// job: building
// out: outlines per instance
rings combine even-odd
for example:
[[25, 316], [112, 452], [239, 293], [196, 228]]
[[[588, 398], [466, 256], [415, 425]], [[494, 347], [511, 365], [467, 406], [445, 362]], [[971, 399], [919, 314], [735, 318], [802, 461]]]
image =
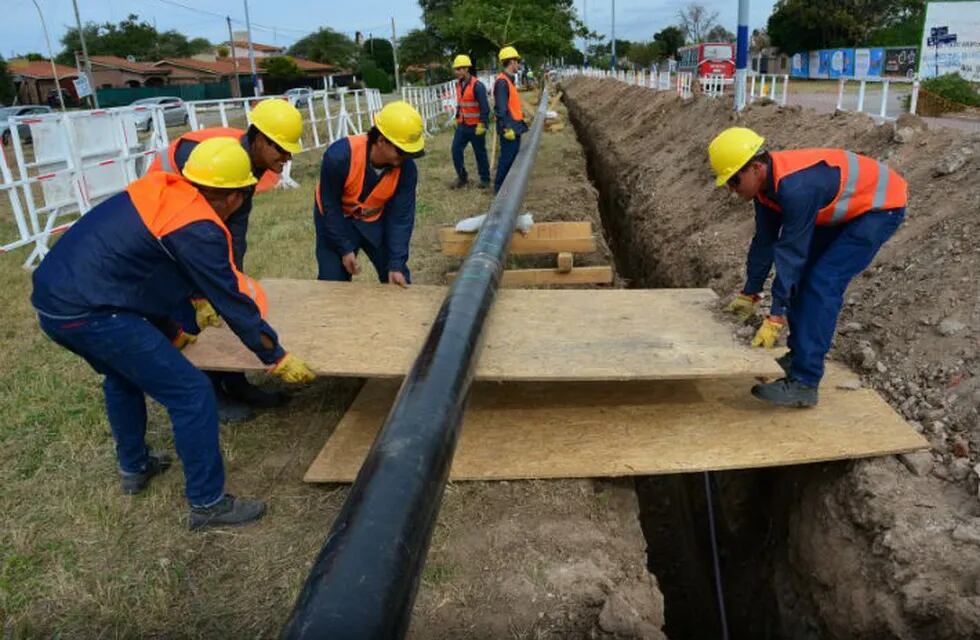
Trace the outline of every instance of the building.
[[[248, 39], [247, 32], [233, 32], [233, 41], [225, 42], [220, 45], [229, 48], [228, 57], [249, 58]], [[285, 55], [286, 48], [277, 46], [257, 43], [253, 41], [252, 48], [256, 59], [270, 57]]]
[[[48, 93], [54, 90], [56, 85], [50, 61], [31, 61], [23, 59], [12, 59], [7, 63], [13, 76], [20, 104], [48, 104]], [[58, 80], [62, 89], [68, 92], [74, 102], [78, 100], [72, 80], [80, 75], [76, 69], [55, 63]]]
[[168, 78], [171, 73], [171, 69], [158, 67], [152, 63], [144, 63], [116, 56], [90, 56], [93, 83], [96, 88], [128, 87], [133, 88], [144, 86], [152, 87], [168, 84]]

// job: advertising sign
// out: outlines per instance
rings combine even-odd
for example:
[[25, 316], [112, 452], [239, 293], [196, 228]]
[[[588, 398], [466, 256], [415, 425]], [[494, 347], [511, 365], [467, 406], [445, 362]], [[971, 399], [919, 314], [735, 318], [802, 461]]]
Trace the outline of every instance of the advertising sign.
[[835, 49], [829, 51], [829, 77], [833, 79], [844, 77], [854, 77], [854, 50], [850, 49]]
[[806, 52], [794, 54], [791, 61], [791, 73], [792, 77], [805, 78], [809, 77], [809, 54]]
[[918, 66], [918, 47], [891, 47], [885, 49], [884, 66], [884, 75], [890, 77], [903, 77], [912, 78], [916, 73]]
[[928, 2], [927, 7], [918, 69], [919, 77], [928, 78], [951, 73], [956, 73], [973, 82], [980, 82], [980, 1], [958, 1], [954, 2]]

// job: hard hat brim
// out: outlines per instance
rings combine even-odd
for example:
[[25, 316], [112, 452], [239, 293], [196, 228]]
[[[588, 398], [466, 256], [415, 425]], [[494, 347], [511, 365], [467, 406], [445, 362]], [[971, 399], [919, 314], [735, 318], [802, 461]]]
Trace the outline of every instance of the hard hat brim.
[[716, 187], [724, 187], [730, 179], [748, 165], [757, 155], [763, 146], [765, 139], [760, 137], [757, 143], [752, 146], [751, 153], [746, 161], [741, 165], [731, 170], [724, 172], [716, 177]]

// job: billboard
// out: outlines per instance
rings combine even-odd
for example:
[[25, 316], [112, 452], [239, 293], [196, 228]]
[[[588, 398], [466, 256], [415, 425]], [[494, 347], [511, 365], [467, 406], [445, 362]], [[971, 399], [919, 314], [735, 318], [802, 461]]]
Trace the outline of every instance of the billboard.
[[791, 60], [791, 75], [794, 77], [805, 78], [809, 77], [809, 54], [806, 52], [794, 54]]
[[900, 77], [913, 78], [917, 72], [918, 66], [918, 47], [890, 47], [885, 49], [884, 72], [885, 77]]
[[853, 77], [857, 79], [880, 78], [883, 74], [885, 51], [883, 48], [865, 48], [854, 50], [854, 70]]
[[828, 72], [830, 78], [834, 79], [844, 77], [854, 77], [854, 49], [833, 49], [828, 51], [829, 57]]
[[955, 1], [953, 2], [927, 2], [925, 24], [921, 45], [918, 70], [920, 78], [928, 78], [956, 72], [972, 82], [980, 82], [980, 1]]

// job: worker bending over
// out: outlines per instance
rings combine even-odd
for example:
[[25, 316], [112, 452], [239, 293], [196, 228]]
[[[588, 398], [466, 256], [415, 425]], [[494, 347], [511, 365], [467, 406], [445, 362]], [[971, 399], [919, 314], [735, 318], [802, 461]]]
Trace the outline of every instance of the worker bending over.
[[322, 158], [320, 180], [315, 191], [314, 222], [316, 237], [315, 251], [319, 280], [348, 281], [361, 270], [356, 255], [362, 248], [375, 266], [380, 281], [406, 286], [410, 283], [410, 272], [408, 267], [409, 245], [414, 226], [418, 172], [414, 160], [424, 154], [423, 122], [419, 113], [405, 101], [388, 103], [375, 117], [375, 125], [368, 133], [339, 139], [328, 147]]
[[494, 85], [494, 93], [496, 124], [500, 145], [500, 154], [497, 164], [494, 186], [495, 193], [500, 189], [520, 149], [520, 136], [529, 129], [524, 121], [522, 105], [514, 80], [520, 64], [520, 56], [514, 47], [508, 46], [501, 49], [498, 56], [502, 69]]
[[748, 251], [746, 285], [727, 309], [746, 321], [753, 315], [771, 268], [775, 264], [770, 310], [751, 345], [771, 349], [785, 326], [789, 325], [788, 353], [777, 360], [787, 376], [775, 382], [753, 386], [752, 393], [759, 398], [781, 406], [808, 407], [817, 404], [817, 389], [824, 372], [824, 359], [829, 351], [846, 289], [851, 280], [869, 266], [877, 252], [903, 222], [907, 200], [907, 182], [882, 162], [842, 149], [805, 149], [764, 152], [764, 139], [750, 129], [735, 127], [723, 131], [709, 145], [709, 158], [719, 187], [724, 185], [746, 200], [754, 200], [756, 230]]
[[[295, 106], [283, 99], [265, 99], [250, 112], [251, 123], [247, 130], [222, 127], [214, 127], [189, 132], [174, 140], [151, 164], [150, 171], [165, 171], [180, 174], [194, 148], [202, 141], [218, 137], [231, 137], [238, 139], [250, 158], [252, 175], [259, 181], [255, 188], [244, 193], [243, 203], [225, 222], [231, 234], [235, 265], [241, 271], [247, 246], [246, 238], [251, 210], [253, 193], [268, 191], [275, 187], [286, 163], [290, 161], [292, 154], [301, 151], [302, 116]], [[269, 408], [281, 405], [285, 400], [284, 394], [265, 391], [249, 383], [242, 372], [206, 372], [214, 385], [221, 419], [228, 422], [245, 421], [253, 416], [252, 408]], [[176, 317], [192, 333], [219, 322], [213, 308], [206, 299], [192, 301], [193, 309], [186, 306]]]
[[486, 147], [486, 133], [489, 115], [489, 105], [485, 86], [475, 75], [475, 70], [468, 55], [456, 55], [453, 65], [456, 77], [456, 97], [457, 101], [456, 124], [452, 146], [452, 158], [457, 176], [453, 188], [462, 188], [468, 185], [468, 174], [465, 167], [464, 152], [467, 145], [472, 144], [480, 180], [480, 188], [490, 187], [489, 164]]
[[242, 205], [248, 191], [256, 184], [247, 154], [235, 138], [214, 138], [198, 144], [185, 163], [183, 176], [162, 172], [150, 173], [91, 210], [68, 230], [34, 272], [32, 303], [38, 313], [41, 328], [54, 341], [85, 359], [104, 379], [103, 387], [109, 423], [115, 440], [124, 493], [135, 494], [145, 489], [151, 478], [170, 467], [170, 456], [150, 452], [145, 441], [147, 416], [145, 394], [166, 407], [173, 426], [175, 446], [184, 468], [190, 528], [243, 524], [261, 517], [265, 508], [263, 502], [226, 495], [215, 396], [210, 380], [178, 351], [196, 337], [183, 331], [170, 315], [180, 302], [195, 296], [206, 297], [239, 338], [277, 376], [287, 382], [308, 382], [314, 374], [296, 357], [286, 353], [265, 319], [265, 295], [258, 283], [239, 271], [234, 263], [231, 234], [224, 222]]

